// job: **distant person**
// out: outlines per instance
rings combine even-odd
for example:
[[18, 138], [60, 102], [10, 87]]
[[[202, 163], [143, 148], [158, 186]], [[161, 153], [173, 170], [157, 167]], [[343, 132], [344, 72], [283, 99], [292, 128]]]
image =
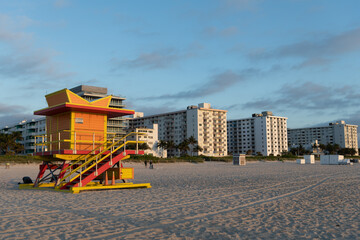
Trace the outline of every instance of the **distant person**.
[[146, 169], [147, 166], [147, 160], [144, 161], [145, 167]]
[[149, 169], [153, 169], [153, 165], [152, 160], [150, 160], [149, 165]]
[[10, 163], [6, 163], [5, 168], [6, 169], [10, 169]]

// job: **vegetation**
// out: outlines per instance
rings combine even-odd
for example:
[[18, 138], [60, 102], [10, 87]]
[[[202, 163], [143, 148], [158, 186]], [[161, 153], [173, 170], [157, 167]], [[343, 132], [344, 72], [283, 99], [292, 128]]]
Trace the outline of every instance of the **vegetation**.
[[281, 156], [246, 156], [246, 160], [249, 161], [281, 161], [290, 160], [294, 160], [298, 158], [299, 157], [290, 153], [289, 153]]
[[301, 156], [302, 155], [307, 155], [311, 154], [311, 151], [307, 150], [300, 144], [299, 147], [293, 148], [290, 149], [290, 154], [293, 155]]
[[168, 141], [160, 140], [157, 146], [159, 148], [163, 151], [164, 150], [170, 151], [168, 152], [168, 156], [171, 156], [170, 150], [171, 151], [175, 150], [175, 152], [178, 152], [181, 157], [186, 157], [189, 151], [192, 157], [194, 152], [195, 153], [196, 153], [200, 151], [203, 151], [203, 149], [200, 145], [199, 146], [197, 141], [192, 135], [190, 138], [186, 139], [180, 143], [176, 145], [173, 140]]
[[196, 144], [192, 151], [193, 152], [197, 153], [198, 152], [202, 152], [203, 150], [203, 148], [201, 146], [197, 145]]
[[[351, 148], [342, 148], [337, 144], [332, 144], [328, 143], [327, 145], [321, 144], [320, 143], [318, 147], [326, 154], [338, 154], [343, 155], [352, 156], [356, 154], [356, 150]], [[302, 145], [298, 145], [300, 146], [296, 148], [291, 148], [290, 151], [291, 154], [294, 155], [300, 156], [310, 154], [313, 152], [308, 150], [306, 150]], [[313, 148], [316, 148], [318, 146], [313, 146]]]
[[[155, 163], [191, 162], [196, 163], [201, 163], [205, 161], [232, 162], [233, 158], [232, 156], [217, 157], [210, 157], [202, 155], [198, 156], [193, 156], [193, 154], [203, 150], [194, 137], [190, 137], [177, 145], [172, 141], [159, 141], [157, 147], [163, 150], [178, 150], [180, 157], [171, 156], [167, 158], [160, 158], [149, 155], [134, 155], [129, 159], [124, 161], [138, 162], [142, 162], [146, 160], [150, 161], [151, 160]], [[21, 134], [17, 133], [13, 133], [11, 134], [0, 134], [0, 154], [0, 163], [38, 163], [42, 161], [41, 157], [31, 156], [23, 156], [15, 155], [23, 150], [23, 146], [16, 141], [21, 140]], [[289, 152], [284, 152], [279, 156], [264, 156], [258, 151], [255, 156], [251, 155], [253, 152], [248, 150], [247, 161], [274, 161], [295, 160], [300, 155], [311, 154], [311, 152], [304, 149], [301, 144], [298, 148], [291, 148]], [[338, 154], [352, 156], [356, 153], [356, 149], [343, 148], [342, 150], [338, 144], [329, 144], [325, 145], [321, 144], [319, 146], [326, 154]], [[145, 150], [150, 149], [147, 143], [142, 143], [137, 147], [141, 150]], [[131, 144], [126, 147], [129, 149], [136, 149], [136, 144]], [[188, 155], [189, 152], [191, 156]]]
[[356, 150], [352, 148], [344, 148], [342, 149], [341, 149], [337, 152], [342, 155], [352, 156], [356, 154]]
[[[142, 144], [138, 144], [138, 149], [141, 150], [146, 150], [150, 149], [149, 145], [146, 143], [140, 143]], [[127, 144], [126, 147], [127, 149], [132, 150], [136, 149], [136, 145], [135, 143], [133, 144]]]
[[176, 147], [180, 152], [180, 156], [184, 156], [188, 154], [187, 153], [190, 149], [189, 145], [189, 141], [190, 140], [186, 139], [185, 140], [176, 146]]
[[5, 163], [17, 163], [21, 164], [36, 163], [40, 163], [44, 160], [42, 158], [34, 156], [30, 156], [14, 155], [1, 155], [0, 158], [0, 164]]
[[169, 140], [171, 141], [167, 141], [166, 144], [166, 150], [170, 151], [175, 150], [177, 149], [177, 145], [173, 142], [175, 141]]
[[124, 160], [126, 162], [142, 162], [146, 160], [149, 161], [151, 160], [154, 163], [169, 163], [182, 162], [201, 163], [205, 161], [204, 158], [200, 157], [193, 157], [189, 156], [185, 157], [179, 157], [163, 158], [159, 158], [152, 155], [132, 155], [130, 159]]
[[332, 144], [328, 143], [325, 147], [325, 149], [324, 149], [327, 153], [332, 154], [337, 154], [340, 149], [341, 149], [339, 145], [337, 144]]
[[24, 146], [17, 142], [22, 140], [22, 137], [21, 132], [14, 132], [10, 134], [0, 133], [0, 152], [1, 154], [10, 155], [14, 155], [19, 153], [23, 151], [24, 150]]

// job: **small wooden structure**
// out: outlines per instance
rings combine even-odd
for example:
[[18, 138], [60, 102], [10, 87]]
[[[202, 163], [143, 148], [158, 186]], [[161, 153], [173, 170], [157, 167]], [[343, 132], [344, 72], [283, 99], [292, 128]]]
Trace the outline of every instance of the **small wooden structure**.
[[236, 155], [233, 155], [233, 165], [238, 165], [245, 166], [246, 164], [246, 155], [244, 154], [240, 154]]
[[[103, 98], [90, 102], [79, 96], [67, 89], [64, 89], [45, 96], [49, 107], [34, 112], [35, 115], [46, 115], [46, 136], [38, 136], [35, 138], [38, 146], [41, 146], [41, 151], [36, 151], [35, 155], [41, 156], [45, 159], [40, 166], [40, 170], [34, 184], [21, 184], [19, 188], [50, 188], [61, 191], [69, 191], [73, 193], [77, 193], [84, 190], [125, 188], [144, 187], [148, 188], [151, 187], [149, 183], [139, 184], [128, 183], [127, 179], [134, 179], [133, 168], [124, 168], [121, 161], [128, 158], [133, 154], [144, 154], [143, 151], [138, 150], [138, 144], [143, 142], [138, 141], [137, 135], [141, 133], [130, 133], [124, 137], [120, 138], [107, 132], [107, 119], [110, 118], [134, 114], [133, 110], [113, 108], [109, 107], [111, 96]], [[136, 150], [126, 150], [127, 144], [136, 144]], [[129, 140], [129, 137], [135, 135], [135, 140]], [[116, 183], [115, 180], [121, 180], [121, 183]]]
[[306, 159], [297, 159], [296, 162], [298, 164], [304, 165], [306, 163], [305, 160]]
[[305, 163], [308, 164], [315, 164], [315, 155], [304, 155]]
[[339, 163], [340, 163], [344, 160], [344, 156], [342, 155], [320, 155], [320, 164], [323, 165], [339, 165]]

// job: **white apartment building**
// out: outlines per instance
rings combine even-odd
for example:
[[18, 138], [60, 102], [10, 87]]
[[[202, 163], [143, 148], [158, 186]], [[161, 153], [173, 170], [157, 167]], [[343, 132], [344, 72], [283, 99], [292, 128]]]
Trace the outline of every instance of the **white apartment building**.
[[[139, 115], [134, 118], [129, 120], [129, 124], [131, 128], [150, 127], [154, 124], [158, 124], [158, 139], [166, 141], [174, 141], [175, 144], [179, 144], [187, 138], [193, 136], [198, 141], [198, 145], [202, 147], [203, 151], [196, 152], [194, 155], [218, 156], [227, 156], [227, 140], [226, 117], [227, 111], [225, 110], [212, 109], [210, 103], [201, 103], [196, 106], [188, 106], [186, 110], [179, 111], [149, 116], [146, 117]], [[168, 155], [175, 155], [179, 152], [174, 150], [169, 150]]]
[[297, 147], [300, 145], [304, 146], [308, 146], [316, 141], [320, 144], [338, 144], [342, 148], [351, 148], [355, 149], [358, 155], [358, 144], [357, 125], [350, 125], [345, 123], [345, 121], [339, 121], [335, 123], [331, 123], [327, 126], [321, 127], [303, 128], [293, 129], [288, 129], [289, 141], [289, 147]]
[[[151, 128], [144, 127], [142, 128], [129, 129], [128, 128], [127, 133], [134, 132], [142, 133], [145, 135], [138, 135], [138, 141], [145, 141], [151, 149], [145, 150], [145, 154], [150, 155], [152, 155], [156, 157], [166, 158], [167, 156], [167, 151], [158, 147], [159, 142], [158, 135], [158, 124], [153, 124]], [[131, 136], [130, 135], [129, 140], [136, 140], [136, 136]]]
[[272, 155], [277, 156], [288, 150], [287, 129], [287, 118], [283, 117], [273, 116], [272, 112], [266, 111], [259, 114], [253, 114], [251, 118], [232, 120], [227, 121], [227, 128], [228, 152], [232, 154], [257, 154], [259, 153], [264, 156]]
[[[29, 121], [28, 120], [24, 120], [16, 124], [2, 128], [0, 131], [2, 133], [9, 134], [13, 132], [21, 132], [23, 138], [24, 139], [18, 142], [23, 145], [24, 145], [24, 150], [21, 154], [30, 154], [34, 153], [35, 149], [35, 136], [40, 135], [42, 135], [46, 133], [46, 119], [44, 118], [41, 118], [37, 119], [33, 119]], [[41, 147], [42, 146], [37, 146], [37, 151], [40, 151]], [[40, 137], [37, 141], [39, 144], [41, 141]]]

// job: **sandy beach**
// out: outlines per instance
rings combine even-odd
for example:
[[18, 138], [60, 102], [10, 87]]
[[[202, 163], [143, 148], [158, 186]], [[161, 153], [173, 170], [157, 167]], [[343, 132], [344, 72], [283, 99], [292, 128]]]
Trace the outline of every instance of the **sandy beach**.
[[135, 183], [151, 182], [152, 189], [135, 189], [83, 192], [76, 194], [34, 190], [18, 190], [18, 184], [24, 176], [29, 176], [34, 180], [38, 170], [38, 165], [15, 165], [8, 169], [1, 165], [0, 172], [0, 239], [360, 239], [360, 189], [359, 163], [352, 166], [321, 166], [318, 162], [314, 165], [298, 165], [293, 162], [258, 162], [250, 163], [246, 166], [234, 166], [230, 163], [207, 162], [202, 164], [181, 163], [167, 164], [155, 164], [154, 169], [145, 169], [142, 164], [129, 163], [125, 166], [135, 168]]

